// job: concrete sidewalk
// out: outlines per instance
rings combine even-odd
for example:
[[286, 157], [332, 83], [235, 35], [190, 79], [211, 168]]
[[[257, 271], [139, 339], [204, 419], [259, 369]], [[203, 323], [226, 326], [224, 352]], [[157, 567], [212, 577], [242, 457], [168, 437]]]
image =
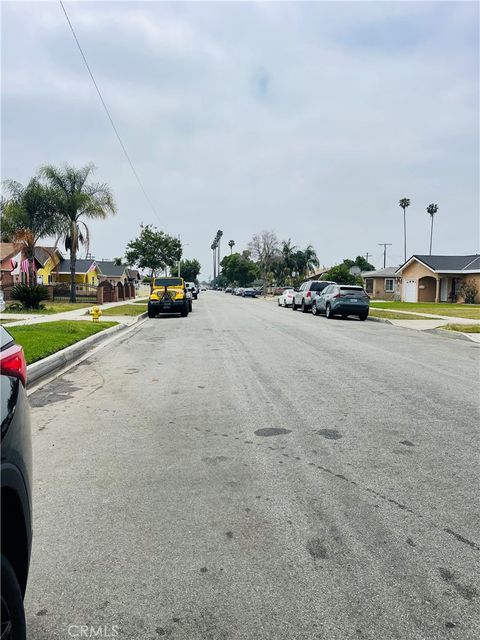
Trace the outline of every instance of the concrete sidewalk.
[[[20, 314], [16, 316], [13, 314], [1, 314], [0, 320], [11, 320], [12, 316], [16, 319], [12, 322], [8, 322], [7, 327], [11, 327], [63, 320], [87, 320], [91, 318], [89, 312], [94, 305], [69, 311], [51, 314]], [[147, 301], [147, 298], [135, 298], [135, 299], [111, 303], [106, 303], [100, 306], [101, 311], [108, 309], [138, 302]], [[138, 316], [101, 316], [102, 320], [113, 320], [126, 325], [133, 324]]]

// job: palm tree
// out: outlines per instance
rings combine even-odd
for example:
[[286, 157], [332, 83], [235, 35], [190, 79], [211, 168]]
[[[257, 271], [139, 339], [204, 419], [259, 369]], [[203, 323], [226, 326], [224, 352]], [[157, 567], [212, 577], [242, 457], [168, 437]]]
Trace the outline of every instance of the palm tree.
[[26, 186], [12, 180], [8, 180], [3, 183], [3, 189], [9, 195], [2, 200], [1, 215], [2, 238], [9, 238], [12, 242], [21, 244], [24, 254], [28, 260], [28, 284], [34, 284], [35, 280], [34, 270], [35, 248], [40, 239], [49, 236], [54, 236], [56, 232], [56, 221], [52, 193], [49, 188], [41, 184], [37, 178], [32, 178]]
[[399, 206], [403, 209], [404, 227], [404, 262], [406, 262], [407, 249], [406, 238], [406, 210], [410, 205], [410, 199], [406, 198], [402, 198], [399, 202]]
[[315, 268], [319, 266], [319, 260], [315, 250], [312, 245], [308, 245], [306, 249], [304, 250], [305, 270], [306, 271], [305, 275], [308, 276]]
[[84, 219], [104, 219], [110, 214], [116, 214], [116, 208], [110, 188], [105, 183], [92, 183], [88, 181], [95, 168], [93, 164], [89, 164], [81, 168], [76, 168], [69, 165], [60, 168], [50, 165], [44, 166], [41, 170], [41, 174], [46, 180], [53, 194], [58, 227], [58, 234], [64, 241], [65, 248], [70, 254], [70, 303], [76, 302], [76, 263], [77, 255], [80, 245], [84, 245], [88, 251], [90, 233]]
[[233, 240], [229, 240], [228, 245], [230, 248], [230, 256], [231, 254], [232, 256], [233, 248], [235, 245], [235, 241]]
[[432, 245], [433, 233], [434, 217], [438, 210], [438, 205], [433, 203], [429, 205], [428, 206], [426, 210], [429, 215], [430, 215], [431, 219], [431, 223], [430, 242], [430, 255], [432, 255]]
[[281, 253], [283, 260], [285, 269], [289, 276], [292, 277], [293, 272], [295, 269], [296, 264], [295, 255], [298, 249], [296, 246], [292, 245], [291, 239], [289, 237], [288, 241], [283, 241], [281, 248]]

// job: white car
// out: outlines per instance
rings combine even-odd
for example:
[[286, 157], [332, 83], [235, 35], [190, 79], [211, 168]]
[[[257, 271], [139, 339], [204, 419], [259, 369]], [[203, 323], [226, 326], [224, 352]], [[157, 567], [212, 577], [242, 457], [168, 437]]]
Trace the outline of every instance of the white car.
[[292, 289], [285, 289], [282, 294], [278, 296], [278, 306], [280, 306], [287, 307], [292, 306], [294, 294], [294, 290]]

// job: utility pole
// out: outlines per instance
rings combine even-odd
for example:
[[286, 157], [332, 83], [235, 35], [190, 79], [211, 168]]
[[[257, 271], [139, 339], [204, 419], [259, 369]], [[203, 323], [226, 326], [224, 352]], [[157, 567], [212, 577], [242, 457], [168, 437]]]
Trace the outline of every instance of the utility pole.
[[371, 256], [374, 255], [367, 252], [365, 256], [367, 263], [370, 255]]
[[214, 241], [211, 246], [211, 247], [213, 254], [213, 284], [215, 288], [216, 274], [216, 252], [215, 254], [216, 245], [215, 241]]
[[383, 268], [386, 268], [386, 258], [387, 246], [392, 246], [392, 243], [378, 243], [379, 246], [383, 246], [384, 248], [383, 257], [384, 255], [383, 262]]
[[217, 260], [218, 264], [217, 275], [218, 277], [220, 274], [220, 249], [221, 239], [223, 235], [223, 231], [218, 229], [216, 238], [217, 240], [217, 248], [218, 246], [217, 253]]

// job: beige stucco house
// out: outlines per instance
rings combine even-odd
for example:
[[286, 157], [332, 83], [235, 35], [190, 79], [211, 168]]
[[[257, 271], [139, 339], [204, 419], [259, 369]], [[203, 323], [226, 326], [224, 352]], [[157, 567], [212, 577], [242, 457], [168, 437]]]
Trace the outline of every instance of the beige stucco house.
[[364, 288], [371, 299], [387, 300], [399, 300], [401, 293], [401, 278], [396, 273], [397, 267], [385, 267], [387, 268], [373, 271], [367, 271], [360, 273], [364, 283]]
[[396, 271], [396, 275], [401, 277], [401, 300], [405, 302], [463, 302], [461, 288], [464, 283], [474, 281], [479, 291], [475, 302], [480, 304], [480, 254], [463, 256], [414, 255]]

